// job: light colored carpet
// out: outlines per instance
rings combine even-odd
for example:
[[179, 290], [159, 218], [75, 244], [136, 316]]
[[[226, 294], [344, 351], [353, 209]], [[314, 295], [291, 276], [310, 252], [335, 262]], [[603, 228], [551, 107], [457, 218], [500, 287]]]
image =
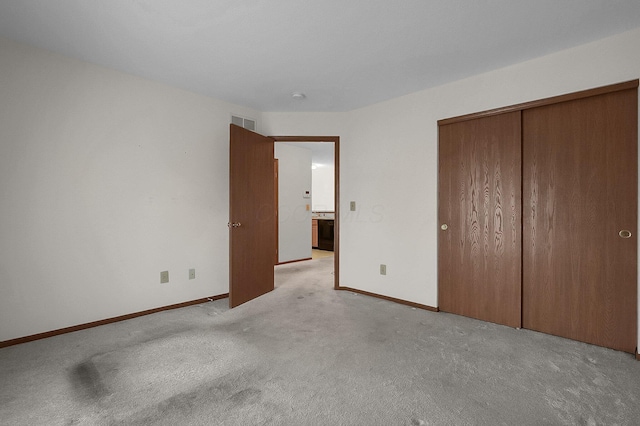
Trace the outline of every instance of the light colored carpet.
[[328, 257], [332, 257], [334, 256], [334, 252], [333, 251], [329, 251], [316, 249], [312, 249], [312, 259], [317, 260], [315, 259], [320, 259]]
[[631, 355], [525, 330], [518, 330], [443, 313], [432, 313], [348, 292], [333, 290], [332, 258], [277, 266], [276, 291], [229, 311], [224, 300], [161, 313], [0, 350], [0, 423], [4, 425], [146, 425], [451, 425], [638, 424], [640, 420], [640, 365]]

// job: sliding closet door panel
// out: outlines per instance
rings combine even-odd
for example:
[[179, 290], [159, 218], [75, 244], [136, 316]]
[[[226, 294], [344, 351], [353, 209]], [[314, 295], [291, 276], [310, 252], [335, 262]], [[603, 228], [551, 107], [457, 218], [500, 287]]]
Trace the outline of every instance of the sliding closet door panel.
[[521, 139], [520, 112], [510, 113], [443, 125], [439, 129], [439, 217], [440, 225], [438, 246], [439, 308], [443, 311], [516, 327], [521, 325]]
[[632, 353], [636, 347], [637, 272], [637, 88], [546, 106], [523, 111], [522, 121], [523, 135], [523, 327]]

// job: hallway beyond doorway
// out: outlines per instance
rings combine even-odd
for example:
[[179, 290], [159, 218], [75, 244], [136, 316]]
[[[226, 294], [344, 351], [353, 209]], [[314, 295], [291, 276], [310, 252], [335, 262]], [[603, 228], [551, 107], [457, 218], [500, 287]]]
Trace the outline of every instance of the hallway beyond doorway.
[[333, 251], [322, 250], [316, 249], [312, 249], [312, 259], [314, 260], [329, 257], [333, 257], [334, 253]]

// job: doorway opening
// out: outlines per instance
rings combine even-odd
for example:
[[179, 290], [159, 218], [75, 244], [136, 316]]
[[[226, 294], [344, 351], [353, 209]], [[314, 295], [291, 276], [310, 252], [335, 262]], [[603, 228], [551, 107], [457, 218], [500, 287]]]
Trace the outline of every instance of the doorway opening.
[[[326, 156], [327, 149], [324, 145], [332, 144], [333, 150], [332, 157], [333, 175], [333, 199], [329, 202], [315, 203], [315, 209], [311, 203], [315, 192], [310, 188], [308, 203], [304, 203], [304, 214], [308, 217], [314, 217], [318, 220], [322, 220], [325, 233], [323, 240], [323, 246], [326, 250], [319, 250], [314, 256], [312, 248], [312, 258], [321, 256], [323, 251], [327, 252], [333, 249], [334, 275], [334, 288], [339, 288], [339, 220], [340, 216], [339, 201], [339, 136], [270, 136], [276, 143], [281, 142], [311, 150], [313, 158], [314, 152], [323, 158], [314, 158], [311, 163], [319, 167], [325, 167], [329, 165]], [[308, 230], [308, 235], [313, 238], [312, 224]], [[295, 196], [306, 197], [305, 190]], [[319, 244], [316, 240], [308, 244], [313, 247], [314, 243]], [[278, 264], [287, 263], [290, 261], [283, 262], [281, 258]], [[294, 214], [294, 211], [281, 213]], [[307, 257], [299, 260], [306, 260], [311, 258]]]

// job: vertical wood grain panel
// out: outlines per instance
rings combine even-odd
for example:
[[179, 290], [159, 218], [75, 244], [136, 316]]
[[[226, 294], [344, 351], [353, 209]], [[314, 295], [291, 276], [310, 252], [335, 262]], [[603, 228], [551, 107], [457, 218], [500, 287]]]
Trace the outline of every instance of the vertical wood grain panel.
[[444, 311], [519, 328], [521, 320], [521, 140], [520, 111], [439, 126], [439, 224], [447, 224], [448, 229], [439, 231], [438, 254], [439, 308]]
[[274, 259], [274, 265], [277, 265], [279, 262], [279, 160], [276, 158], [274, 158], [274, 204], [275, 208], [274, 215], [275, 218], [274, 223], [275, 230], [274, 235], [275, 240]]
[[[637, 88], [530, 109], [523, 113], [523, 327], [632, 353], [636, 345], [637, 275]], [[617, 233], [622, 229], [630, 230], [634, 237], [623, 240]]]
[[230, 293], [229, 303], [232, 308], [253, 299], [274, 289], [275, 208], [274, 165], [274, 140], [237, 126], [230, 124], [230, 183], [229, 222], [241, 225], [229, 228], [230, 258]]

